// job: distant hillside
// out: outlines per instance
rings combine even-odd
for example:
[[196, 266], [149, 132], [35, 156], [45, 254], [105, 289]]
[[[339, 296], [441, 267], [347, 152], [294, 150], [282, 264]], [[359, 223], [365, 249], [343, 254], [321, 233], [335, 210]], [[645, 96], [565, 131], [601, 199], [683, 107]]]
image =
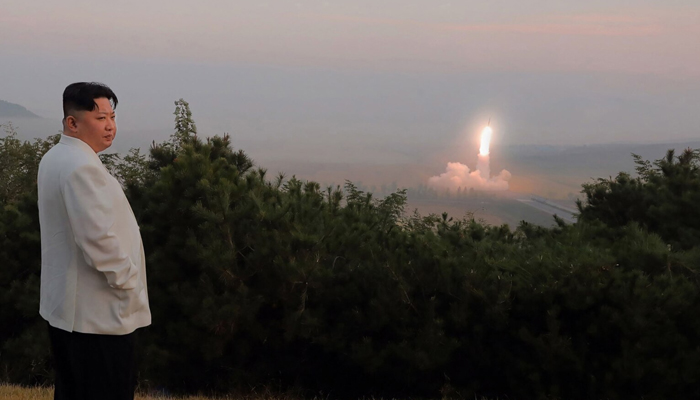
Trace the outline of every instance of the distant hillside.
[[39, 116], [26, 109], [26, 108], [20, 105], [0, 100], [0, 117], [9, 118], [15, 118], [13, 117], [22, 118], [40, 118]]

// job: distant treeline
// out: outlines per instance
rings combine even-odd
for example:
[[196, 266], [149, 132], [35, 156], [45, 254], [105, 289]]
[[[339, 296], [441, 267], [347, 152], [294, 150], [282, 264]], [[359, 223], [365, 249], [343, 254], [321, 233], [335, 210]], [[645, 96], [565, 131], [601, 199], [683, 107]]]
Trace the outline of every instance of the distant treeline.
[[[180, 392], [244, 392], [260, 387], [330, 398], [355, 398], [359, 396], [551, 399], [641, 399], [700, 398], [700, 293], [697, 272], [700, 262], [700, 174], [698, 152], [691, 150], [650, 162], [637, 158], [638, 177], [625, 174], [584, 184], [579, 221], [571, 226], [560, 220], [550, 229], [522, 223], [515, 230], [442, 215], [405, 214], [406, 193], [400, 189], [380, 199], [348, 182], [342, 190], [282, 176], [270, 177], [241, 151], [232, 149], [230, 136], [205, 138], [198, 135], [186, 101], [176, 101], [176, 130], [170, 141], [153, 145], [148, 154], [108, 155], [101, 158], [123, 184], [139, 221], [146, 251], [153, 325], [143, 331], [139, 378], [141, 387]], [[40, 248], [35, 175], [39, 160], [58, 138], [21, 143], [10, 131], [0, 142], [0, 367], [0, 380], [21, 384], [51, 383], [46, 325], [38, 315]]]
[[[400, 187], [395, 180], [388, 184], [385, 183], [380, 185], [368, 184], [367, 185], [360, 181], [356, 182], [352, 182], [356, 189], [366, 193], [371, 193], [373, 197], [385, 197], [405, 188], [406, 194], [411, 199], [461, 199], [472, 198], [489, 199], [495, 197], [494, 191], [480, 190], [470, 187], [459, 187], [455, 190], [447, 189], [439, 189], [423, 184], [418, 184], [412, 187]], [[327, 186], [334, 188], [338, 188], [344, 186], [337, 183], [332, 183]]]

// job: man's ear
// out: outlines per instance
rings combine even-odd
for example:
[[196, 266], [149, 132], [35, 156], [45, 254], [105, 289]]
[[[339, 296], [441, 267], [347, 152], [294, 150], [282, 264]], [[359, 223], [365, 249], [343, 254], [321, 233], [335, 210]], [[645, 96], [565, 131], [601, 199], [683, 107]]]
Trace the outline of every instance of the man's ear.
[[74, 116], [70, 115], [64, 119], [64, 128], [70, 132], [75, 133], [77, 132], [77, 120]]

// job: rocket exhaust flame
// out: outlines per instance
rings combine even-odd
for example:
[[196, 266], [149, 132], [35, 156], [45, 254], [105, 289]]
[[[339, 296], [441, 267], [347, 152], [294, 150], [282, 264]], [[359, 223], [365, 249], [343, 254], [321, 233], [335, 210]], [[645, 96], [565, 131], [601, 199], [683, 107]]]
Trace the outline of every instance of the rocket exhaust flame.
[[485, 155], [489, 155], [490, 144], [492, 132], [492, 130], [489, 125], [483, 129], [481, 136], [480, 155], [485, 156]]

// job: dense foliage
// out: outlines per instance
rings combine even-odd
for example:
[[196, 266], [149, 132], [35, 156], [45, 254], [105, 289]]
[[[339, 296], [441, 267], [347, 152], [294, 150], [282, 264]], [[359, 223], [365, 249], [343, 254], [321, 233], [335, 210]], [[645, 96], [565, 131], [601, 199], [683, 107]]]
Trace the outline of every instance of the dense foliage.
[[[696, 269], [700, 262], [696, 237], [700, 224], [691, 202], [700, 196], [696, 152], [648, 163], [641, 160], [638, 179], [624, 174], [585, 185], [580, 222], [548, 229], [523, 223], [515, 231], [506, 226], [484, 226], [470, 219], [405, 214], [406, 192], [402, 190], [378, 200], [348, 182], [342, 190], [282, 176], [270, 178], [241, 151], [233, 151], [229, 136], [199, 139], [186, 102], [176, 102], [176, 132], [168, 142], [153, 146], [147, 157], [134, 151], [124, 158], [104, 155], [103, 160], [123, 184], [140, 224], [146, 251], [153, 324], [142, 335], [141, 385], [183, 392], [247, 390], [262, 384], [276, 389], [299, 388], [312, 396], [353, 397], [362, 395], [452, 397], [562, 398], [566, 399], [689, 398], [700, 396], [700, 319], [694, 318], [700, 304]], [[0, 143], [0, 161], [13, 165], [9, 157], [33, 156], [23, 171], [3, 176], [4, 197], [0, 198], [0, 380], [30, 384], [50, 380], [44, 322], [37, 316], [40, 261], [35, 182], [26, 177], [55, 138], [16, 152], [17, 144], [7, 139]]]
[[587, 201], [586, 205], [579, 204], [582, 220], [599, 220], [612, 227], [619, 227], [635, 222], [658, 234], [668, 243], [675, 248], [687, 250], [697, 246], [700, 242], [700, 201], [700, 150], [687, 149], [676, 158], [674, 150], [669, 150], [664, 158], [651, 162], [634, 154], [637, 176], [633, 177], [626, 173], [620, 173], [616, 178], [600, 179], [596, 182], [583, 185]]

